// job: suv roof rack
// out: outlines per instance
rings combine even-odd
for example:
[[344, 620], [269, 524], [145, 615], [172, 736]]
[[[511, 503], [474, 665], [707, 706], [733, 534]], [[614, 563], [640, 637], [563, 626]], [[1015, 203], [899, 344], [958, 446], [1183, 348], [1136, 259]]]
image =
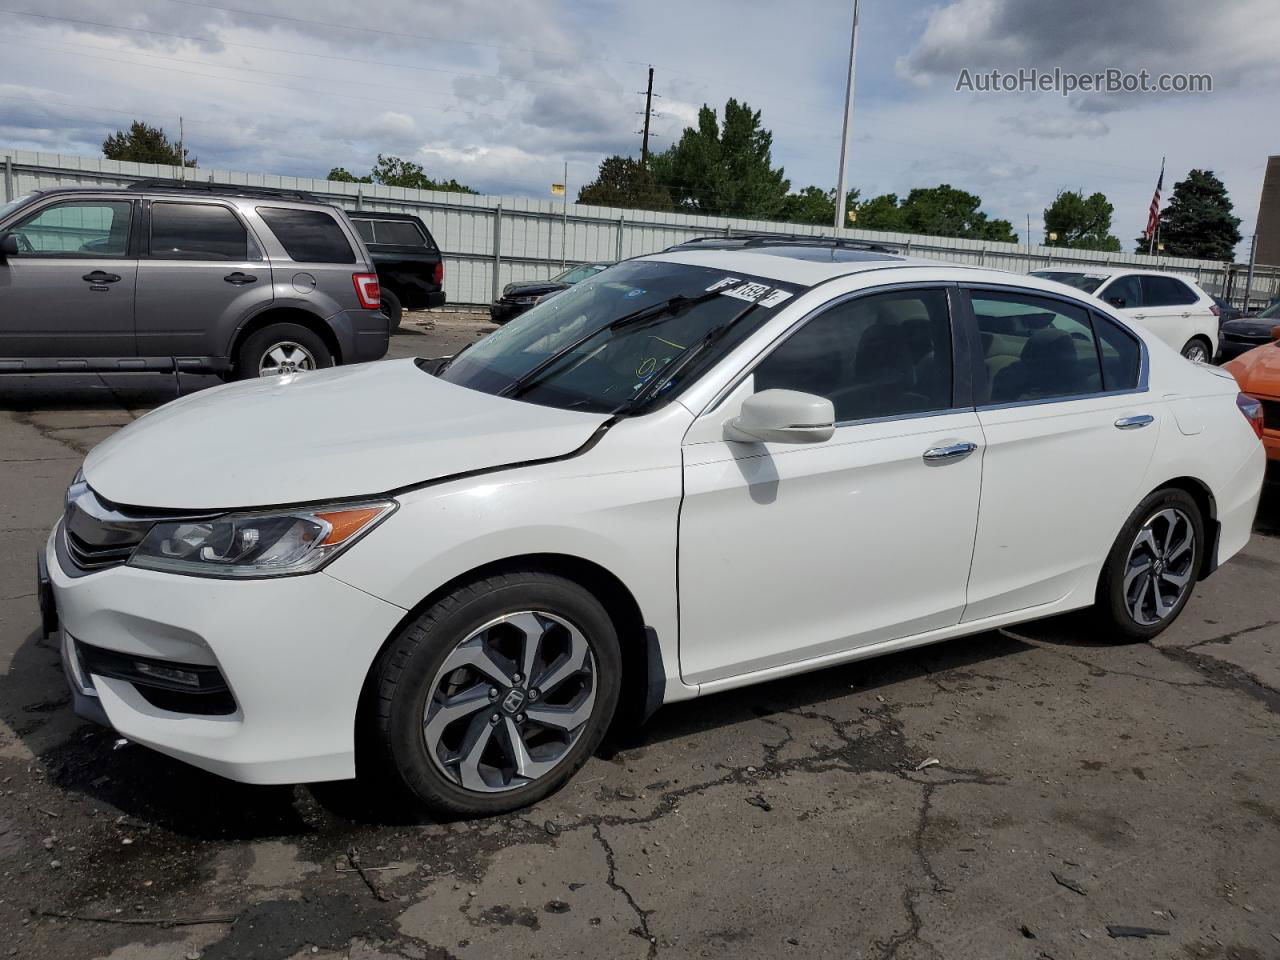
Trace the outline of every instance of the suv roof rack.
[[668, 249], [689, 245], [731, 244], [739, 248], [762, 247], [789, 244], [899, 254], [903, 249], [896, 245], [822, 235], [749, 233], [732, 233], [694, 237], [684, 240]]
[[322, 202], [313, 194], [306, 191], [294, 189], [232, 184], [222, 184], [204, 181], [153, 178], [133, 182], [126, 188], [132, 191], [201, 193], [215, 195], [270, 198], [309, 202]]

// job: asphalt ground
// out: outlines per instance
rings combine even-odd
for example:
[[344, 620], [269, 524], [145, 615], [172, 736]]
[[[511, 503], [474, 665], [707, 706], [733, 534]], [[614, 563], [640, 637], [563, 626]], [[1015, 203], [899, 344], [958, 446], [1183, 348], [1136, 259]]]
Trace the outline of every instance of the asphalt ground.
[[[443, 823], [386, 816], [361, 784], [267, 788], [236, 785], [116, 738], [72, 715], [54, 644], [41, 636], [33, 580], [33, 557], [58, 515], [65, 486], [90, 447], [176, 392], [172, 377], [0, 377], [0, 932], [0, 955], [40, 958], [360, 958], [630, 957], [1049, 958], [1276, 958], [1280, 947], [1280, 486], [1269, 484], [1251, 545], [1198, 588], [1181, 620], [1151, 645], [1109, 646], [1078, 616], [1039, 622], [664, 708], [640, 731], [618, 731], [563, 791], [532, 809], [490, 820]], [[391, 355], [446, 355], [490, 328], [481, 318], [435, 316], [429, 326], [409, 317]], [[1116, 926], [1154, 930], [1145, 937], [1113, 936]], [[184, 376], [183, 393], [214, 381]]]

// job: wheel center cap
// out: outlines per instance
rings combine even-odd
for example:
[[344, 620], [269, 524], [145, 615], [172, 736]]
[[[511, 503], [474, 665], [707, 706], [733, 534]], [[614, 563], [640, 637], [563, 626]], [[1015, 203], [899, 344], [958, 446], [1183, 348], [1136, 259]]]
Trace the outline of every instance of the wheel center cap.
[[527, 699], [526, 693], [521, 688], [512, 688], [507, 693], [501, 702], [501, 706], [504, 712], [511, 714], [517, 713], [524, 705]]

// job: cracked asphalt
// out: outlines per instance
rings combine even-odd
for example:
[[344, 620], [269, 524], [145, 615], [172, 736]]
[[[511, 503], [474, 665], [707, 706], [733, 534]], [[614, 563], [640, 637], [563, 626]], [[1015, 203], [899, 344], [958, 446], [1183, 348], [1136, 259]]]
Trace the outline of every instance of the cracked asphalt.
[[[616, 731], [565, 790], [530, 810], [490, 820], [443, 823], [389, 816], [359, 785], [264, 788], [233, 784], [114, 738], [72, 715], [53, 644], [39, 635], [32, 557], [58, 515], [63, 490], [87, 450], [141, 412], [173, 397], [170, 378], [0, 378], [0, 928], [0, 955], [40, 958], [323, 958], [787, 957], [894, 958], [1277, 958], [1280, 947], [1280, 484], [1269, 485], [1250, 547], [1200, 587], [1180, 621], [1151, 645], [1102, 644], [1081, 616], [1044, 621], [665, 708], [641, 731]], [[480, 320], [444, 316], [430, 329], [408, 320], [391, 353], [398, 356], [447, 354], [489, 327]], [[1147, 928], [1146, 938], [1110, 936], [1108, 926]], [[184, 392], [212, 381], [184, 377]]]

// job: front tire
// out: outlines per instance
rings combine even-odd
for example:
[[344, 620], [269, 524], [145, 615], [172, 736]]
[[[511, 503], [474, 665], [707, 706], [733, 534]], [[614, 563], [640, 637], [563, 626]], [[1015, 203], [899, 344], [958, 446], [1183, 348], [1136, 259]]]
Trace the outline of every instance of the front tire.
[[306, 327], [292, 323], [274, 323], [248, 336], [238, 349], [234, 372], [235, 379], [239, 380], [296, 373], [333, 366], [332, 354], [320, 336]]
[[1122, 642], [1145, 642], [1160, 634], [1178, 618], [1189, 599], [1201, 568], [1205, 543], [1204, 520], [1194, 499], [1182, 489], [1168, 488], [1152, 493], [1135, 509], [1122, 528], [1108, 556], [1100, 578], [1095, 611], [1102, 626]]
[[392, 774], [435, 815], [470, 817], [507, 812], [537, 802], [562, 786], [599, 746], [617, 706], [621, 674], [621, 657], [615, 627], [600, 601], [574, 582], [539, 570], [495, 575], [459, 587], [403, 627], [378, 659], [370, 679], [369, 718], [383, 768]]

